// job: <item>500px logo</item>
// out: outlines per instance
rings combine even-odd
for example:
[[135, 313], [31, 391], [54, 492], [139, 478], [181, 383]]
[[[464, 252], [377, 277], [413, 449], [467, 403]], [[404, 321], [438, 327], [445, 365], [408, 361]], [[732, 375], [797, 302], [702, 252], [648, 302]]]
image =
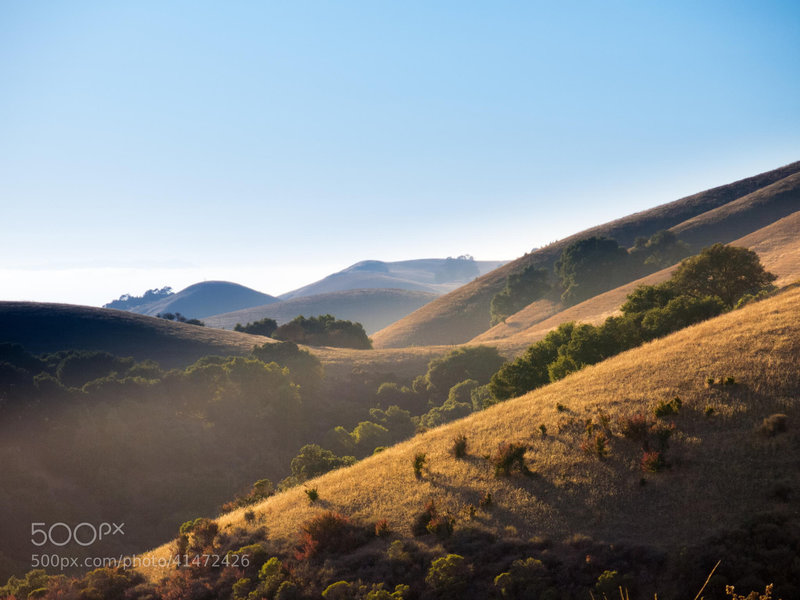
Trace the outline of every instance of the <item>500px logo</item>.
[[81, 546], [88, 546], [105, 538], [118, 535], [124, 535], [124, 523], [119, 524], [104, 522], [96, 525], [88, 522], [83, 522], [76, 525], [74, 527], [62, 522], [58, 522], [48, 525], [43, 522], [33, 522], [31, 526], [31, 543], [36, 546], [43, 546], [48, 543], [57, 546], [64, 546], [73, 541]]

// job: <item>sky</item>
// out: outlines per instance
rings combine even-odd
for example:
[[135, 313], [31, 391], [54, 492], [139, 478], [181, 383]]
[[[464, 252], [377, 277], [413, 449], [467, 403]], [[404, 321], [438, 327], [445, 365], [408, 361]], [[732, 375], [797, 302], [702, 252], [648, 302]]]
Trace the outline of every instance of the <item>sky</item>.
[[178, 290], [197, 281], [223, 279], [278, 296], [364, 259], [399, 260], [472, 254], [477, 259], [509, 259], [585, 228], [800, 159], [800, 3], [792, 1], [548, 2], [403, 1], [399, 2], [160, 1], [112, 2], [0, 0], [0, 298], [101, 305], [121, 295], [169, 285]]

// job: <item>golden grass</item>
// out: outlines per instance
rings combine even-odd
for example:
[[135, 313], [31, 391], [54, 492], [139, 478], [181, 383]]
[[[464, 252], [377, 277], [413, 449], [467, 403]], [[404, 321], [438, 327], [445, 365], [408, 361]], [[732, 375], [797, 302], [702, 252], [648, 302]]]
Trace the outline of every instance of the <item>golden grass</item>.
[[[301, 523], [325, 510], [336, 510], [357, 520], [372, 521], [385, 518], [396, 533], [409, 537], [411, 521], [429, 499], [457, 518], [457, 527], [470, 525], [505, 536], [528, 538], [541, 535], [560, 540], [581, 533], [606, 542], [656, 545], [668, 549], [698, 542], [718, 529], [736, 526], [749, 516], [776, 507], [768, 492], [778, 480], [798, 490], [799, 421], [800, 289], [795, 289], [697, 325], [585, 369], [565, 379], [518, 398], [425, 433], [347, 468], [324, 475], [308, 483], [319, 490], [320, 500], [311, 507], [301, 487], [282, 493], [256, 506], [257, 526], [266, 525], [270, 539], [291, 547]], [[683, 398], [683, 408], [675, 420], [678, 430], [669, 449], [674, 468], [662, 473], [647, 475], [647, 485], [640, 485], [639, 448], [619, 435], [618, 419], [642, 411], [650, 415], [657, 402], [677, 396]], [[537, 476], [496, 479], [484, 457], [505, 441], [529, 443], [528, 463]], [[581, 419], [597, 419], [602, 411], [611, 418], [610, 456], [604, 462], [584, 454], [579, 448]], [[779, 412], [789, 415], [790, 432], [771, 438], [760, 436], [754, 429], [768, 415]], [[453, 437], [462, 433], [468, 437], [468, 459], [458, 461], [450, 455]], [[417, 452], [426, 452], [431, 471], [421, 480], [415, 479], [411, 462]], [[496, 504], [488, 510], [478, 509], [474, 522], [468, 520], [468, 508], [489, 491]], [[240, 510], [219, 517], [220, 528], [247, 527]], [[706, 377], [735, 376], [736, 386], [705, 387]], [[173, 551], [170, 543], [151, 552], [160, 557]], [[548, 436], [541, 440], [539, 424], [547, 426]], [[165, 573], [151, 569], [146, 575], [155, 579]], [[707, 406], [715, 409], [711, 418], [704, 415]], [[568, 407], [568, 412], [559, 412], [557, 403]]]

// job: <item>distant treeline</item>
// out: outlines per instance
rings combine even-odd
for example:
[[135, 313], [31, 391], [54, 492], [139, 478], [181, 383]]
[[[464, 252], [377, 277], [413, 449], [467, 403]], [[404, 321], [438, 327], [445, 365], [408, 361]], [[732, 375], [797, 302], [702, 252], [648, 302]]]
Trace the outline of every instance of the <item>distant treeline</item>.
[[108, 308], [124, 310], [129, 310], [135, 307], [153, 302], [165, 298], [174, 294], [171, 287], [166, 286], [160, 289], [156, 288], [148, 290], [141, 296], [135, 296], [128, 294], [124, 294], [118, 299], [104, 305], [103, 308]]
[[333, 315], [327, 314], [308, 318], [301, 315], [289, 322], [279, 326], [274, 319], [266, 318], [244, 325], [237, 323], [234, 328], [235, 331], [261, 335], [284, 341], [288, 341], [311, 346], [325, 346], [361, 349], [372, 349], [372, 343], [361, 323], [336, 319]]
[[634, 246], [629, 250], [619, 245], [615, 239], [603, 237], [590, 237], [573, 242], [563, 250], [552, 271], [531, 265], [519, 272], [509, 275], [504, 289], [494, 296], [490, 305], [490, 323], [495, 325], [535, 301], [548, 296], [569, 306], [676, 263], [690, 254], [690, 247], [670, 231], [659, 231], [649, 238], [641, 237], [636, 239]]

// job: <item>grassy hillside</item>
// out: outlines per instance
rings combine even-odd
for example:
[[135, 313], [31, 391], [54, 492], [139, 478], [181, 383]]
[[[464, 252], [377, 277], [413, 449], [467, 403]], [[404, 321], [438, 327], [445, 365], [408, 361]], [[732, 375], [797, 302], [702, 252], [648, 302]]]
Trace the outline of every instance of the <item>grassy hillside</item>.
[[449, 292], [463, 284], [502, 265], [506, 261], [481, 261], [448, 258], [450, 259], [424, 259], [390, 262], [371, 260], [362, 261], [318, 281], [282, 295], [281, 299], [286, 300], [303, 296], [309, 296], [340, 291], [371, 288], [398, 289], [427, 292], [439, 295]]
[[279, 325], [287, 322], [299, 315], [312, 316], [331, 314], [340, 319], [360, 322], [369, 334], [387, 326], [433, 300], [438, 296], [430, 292], [395, 289], [371, 288], [350, 290], [295, 297], [263, 306], [257, 306], [207, 317], [203, 320], [207, 326], [231, 329], [238, 323], [244, 324], [268, 317], [276, 320]]
[[[493, 296], [502, 289], [509, 274], [519, 272], [529, 265], [551, 267], [566, 246], [582, 238], [597, 235], [613, 237], [625, 246], [632, 246], [636, 237], [650, 235], [659, 230], [672, 228], [698, 216], [771, 185], [800, 171], [800, 161], [775, 170], [706, 191], [586, 230], [528, 254], [434, 301], [374, 335], [375, 347], [394, 347], [418, 345], [463, 343], [489, 328], [489, 304]], [[696, 225], [693, 235], [697, 236], [716, 221]], [[784, 188], [780, 186], [768, 191], [779, 196], [779, 203], [783, 203]], [[756, 220], [749, 231], [739, 232], [735, 237], [756, 229], [766, 224]], [[749, 221], [745, 219], [737, 222], [737, 226]], [[726, 217], [717, 213], [717, 218]]]
[[[619, 311], [627, 296], [639, 285], [654, 285], [668, 279], [674, 267], [670, 267], [604, 293], [564, 310], [561, 304], [545, 300], [538, 301], [472, 340], [469, 343], [495, 344], [508, 356], [519, 354], [531, 344], [543, 338], [548, 332], [564, 322], [574, 321], [598, 324]], [[800, 237], [796, 234], [800, 229], [800, 210], [745, 237], [732, 241], [732, 245], [749, 248], [757, 252], [765, 268], [778, 276], [775, 284], [782, 286], [800, 278]]]
[[224, 281], [207, 281], [195, 284], [167, 297], [154, 302], [134, 307], [131, 312], [154, 316], [160, 313], [180, 313], [189, 318], [202, 318], [212, 315], [276, 302], [277, 298], [238, 284]]
[[[799, 374], [796, 367], [800, 348], [800, 289], [796, 289], [684, 330], [608, 360], [524, 396], [428, 432], [343, 470], [332, 472], [306, 484], [318, 489], [320, 502], [310, 505], [301, 489], [290, 490], [255, 506], [255, 522], [247, 522], [241, 509], [218, 518], [223, 533], [237, 526], [251, 531], [266, 524], [270, 543], [292, 551], [300, 524], [328, 509], [338, 511], [357, 522], [387, 519], [395, 538], [410, 540], [413, 520], [428, 501], [455, 518], [455, 539], [461, 530], [479, 531], [512, 546], [534, 537], [559, 541], [585, 536], [613, 544], [637, 545], [668, 551], [703, 542], [707, 537], [736, 527], [762, 511], [779, 511], [798, 518], [797, 505], [785, 502], [800, 493]], [[639, 413], [664, 426], [675, 425], [666, 455], [668, 470], [643, 473], [640, 464], [643, 455], [640, 445], [624, 435], [625, 422]], [[506, 441], [530, 446], [525, 459], [534, 476], [495, 477], [487, 457]], [[588, 419], [607, 440], [608, 455], [604, 460], [581, 449]], [[765, 418], [777, 413], [786, 414], [787, 431], [770, 436], [759, 430]], [[677, 416], [655, 419], [654, 408], [679, 396], [683, 402]], [[450, 453], [455, 435], [467, 435], [467, 456], [459, 461]], [[385, 551], [387, 542], [376, 540], [360, 552], [360, 562]], [[413, 457], [424, 451], [429, 466], [418, 479], [412, 469]], [[429, 536], [418, 539], [439, 556], [449, 551]], [[708, 378], [735, 377], [733, 385], [706, 384]], [[487, 492], [492, 493], [492, 506], [476, 508]], [[154, 555], [166, 556], [174, 546], [170, 543], [154, 551]], [[150, 578], [166, 574], [151, 569]]]

